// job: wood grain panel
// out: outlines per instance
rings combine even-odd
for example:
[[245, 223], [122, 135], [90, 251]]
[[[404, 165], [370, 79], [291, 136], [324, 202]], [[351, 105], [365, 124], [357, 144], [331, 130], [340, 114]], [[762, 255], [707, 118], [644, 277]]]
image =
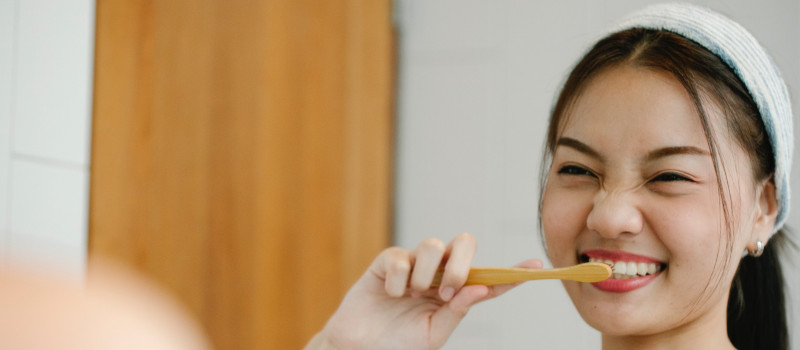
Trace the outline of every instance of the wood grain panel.
[[90, 253], [113, 256], [133, 264], [171, 289], [203, 323], [219, 349], [298, 349], [323, 325], [346, 291], [389, 240], [391, 223], [393, 119], [393, 48], [390, 1], [320, 1], [302, 0], [226, 1], [221, 0], [101, 1], [97, 3], [97, 30], [90, 207]]

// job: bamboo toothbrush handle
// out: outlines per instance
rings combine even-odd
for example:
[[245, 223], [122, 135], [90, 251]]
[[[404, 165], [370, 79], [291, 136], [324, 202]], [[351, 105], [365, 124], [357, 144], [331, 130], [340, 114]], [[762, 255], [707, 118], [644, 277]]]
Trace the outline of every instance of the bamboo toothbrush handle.
[[[612, 272], [610, 266], [602, 263], [585, 263], [564, 268], [548, 269], [505, 268], [487, 267], [475, 267], [471, 268], [465, 285], [490, 285], [514, 283], [532, 280], [549, 279], [557, 279], [572, 280], [582, 282], [597, 282], [602, 281], [610, 277]], [[440, 286], [443, 273], [442, 268], [435, 274], [432, 287]]]

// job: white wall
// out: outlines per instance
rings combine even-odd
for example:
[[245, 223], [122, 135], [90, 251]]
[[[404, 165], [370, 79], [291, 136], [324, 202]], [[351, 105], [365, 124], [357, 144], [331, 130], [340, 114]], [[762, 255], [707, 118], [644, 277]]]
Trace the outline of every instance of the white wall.
[[[653, 1], [615, 1], [441, 0], [430, 1], [396, 0], [396, 20], [400, 34], [400, 52], [396, 226], [396, 244], [410, 249], [427, 236], [448, 240], [463, 230], [475, 234], [480, 242], [475, 265], [509, 266], [530, 257], [544, 258], [537, 227], [537, 207], [539, 166], [546, 120], [556, 90], [573, 63], [616, 19]], [[527, 283], [504, 296], [473, 308], [446, 346], [450, 349], [510, 349], [531, 348], [554, 349], [599, 348], [600, 335], [581, 321], [558, 281]], [[752, 32], [772, 54], [789, 85], [797, 111], [800, 107], [800, 4], [795, 0], [754, 2], [745, 0], [727, 1], [692, 1], [711, 7], [737, 20]], [[799, 260], [788, 266], [794, 312], [792, 329], [798, 329], [800, 298]], [[795, 161], [793, 213], [800, 213], [800, 169]], [[800, 230], [800, 214], [792, 215], [789, 224]], [[795, 334], [794, 349], [800, 349], [800, 334]]]
[[83, 276], [86, 262], [87, 238], [89, 156], [94, 38], [94, 0], [0, 0], [0, 264], [55, 268], [63, 270], [66, 276], [79, 279]]

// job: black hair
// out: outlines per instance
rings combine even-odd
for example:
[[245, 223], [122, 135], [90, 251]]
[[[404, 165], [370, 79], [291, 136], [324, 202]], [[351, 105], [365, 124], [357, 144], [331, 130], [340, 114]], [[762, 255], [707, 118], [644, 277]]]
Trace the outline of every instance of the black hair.
[[732, 284], [728, 302], [727, 326], [729, 339], [737, 349], [788, 349], [789, 340], [786, 319], [784, 288], [784, 281], [778, 252], [789, 248], [786, 235], [782, 229], [773, 235], [761, 256], [756, 258], [749, 256], [742, 259]]

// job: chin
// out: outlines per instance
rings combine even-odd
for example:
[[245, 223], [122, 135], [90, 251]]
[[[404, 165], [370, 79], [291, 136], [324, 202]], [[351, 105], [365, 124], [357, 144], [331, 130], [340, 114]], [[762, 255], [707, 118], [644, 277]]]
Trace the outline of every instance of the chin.
[[590, 326], [604, 335], [617, 336], [637, 336], [657, 333], [656, 330], [630, 318], [624, 319], [620, 319], [616, 317], [590, 316], [588, 317], [581, 314], [585, 322]]
[[638, 304], [634, 305], [623, 301], [617, 298], [611, 298], [593, 290], [592, 286], [587, 284], [569, 281], [564, 281], [564, 285], [576, 309], [587, 324], [605, 335], [619, 336], [656, 334], [658, 326], [652, 323], [660, 319], [654, 312], [652, 308], [644, 307]]

